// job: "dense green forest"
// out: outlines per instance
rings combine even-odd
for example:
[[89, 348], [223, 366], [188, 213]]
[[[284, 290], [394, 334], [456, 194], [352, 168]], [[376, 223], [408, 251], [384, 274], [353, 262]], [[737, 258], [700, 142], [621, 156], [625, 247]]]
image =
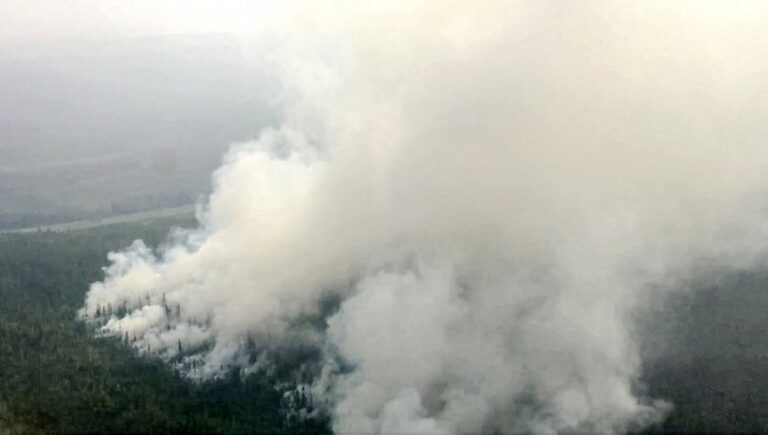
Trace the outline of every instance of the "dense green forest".
[[686, 433], [768, 433], [768, 379], [765, 375], [768, 361], [768, 270], [711, 270], [693, 279], [688, 289], [682, 289], [675, 293], [651, 314], [643, 335], [653, 342], [645, 351], [644, 381], [651, 395], [665, 399], [673, 404], [673, 409], [664, 423], [650, 432]]
[[94, 433], [117, 432], [212, 432], [235, 433], [264, 432], [316, 432], [325, 430], [323, 422], [288, 425], [281, 409], [283, 393], [274, 387], [276, 380], [256, 375], [241, 380], [236, 370], [227, 378], [209, 382], [190, 382], [158, 361], [137, 356], [115, 339], [96, 338], [80, 323], [74, 320], [90, 282], [100, 279], [107, 252], [125, 246], [138, 237], [154, 245], [161, 242], [173, 221], [162, 220], [149, 223], [123, 224], [65, 233], [48, 232], [0, 235], [0, 434], [58, 432]]
[[[279, 380], [252, 375], [242, 380], [236, 370], [226, 379], [202, 382], [189, 381], [158, 361], [137, 355], [114, 339], [97, 338], [74, 318], [90, 282], [101, 279], [107, 252], [127, 245], [138, 237], [153, 245], [160, 244], [173, 224], [192, 225], [191, 221], [158, 220], [150, 222], [113, 225], [79, 231], [0, 235], [0, 434], [60, 432], [95, 433], [118, 432], [221, 432], [225, 433], [274, 432], [327, 432], [327, 421], [288, 423], [284, 408], [284, 392], [275, 387]], [[653, 339], [647, 346], [642, 383], [651, 395], [675, 403], [668, 420], [646, 432], [768, 432], [768, 379], [762, 374], [768, 363], [768, 273], [731, 271], [716, 280], [698, 282], [696, 291], [678, 293], [655, 311], [643, 334]]]

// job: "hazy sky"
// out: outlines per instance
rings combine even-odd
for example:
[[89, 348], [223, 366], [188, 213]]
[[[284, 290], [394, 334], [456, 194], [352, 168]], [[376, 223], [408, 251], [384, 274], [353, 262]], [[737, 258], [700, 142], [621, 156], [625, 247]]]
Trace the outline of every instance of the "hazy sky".
[[130, 35], [201, 32], [247, 32], [257, 29], [265, 20], [267, 15], [273, 12], [285, 3], [272, 0], [52, 0], [3, 0], [0, 4], [0, 39], [31, 37], [70, 37], [79, 38]]
[[[0, 41], [11, 38], [41, 37], [50, 38], [85, 38], [133, 35], [212, 32], [246, 33], [258, 30], [277, 11], [297, 2], [289, 0], [68, 0], [3, 0], [0, 4]], [[688, 13], [710, 18], [722, 23], [731, 15], [759, 15], [764, 16], [765, 11], [764, 2], [756, 0], [746, 0], [738, 2], [728, 2], [716, 0], [680, 0], [668, 4], [669, 9], [685, 8]], [[451, 5], [445, 4], [442, 9], [451, 9]]]

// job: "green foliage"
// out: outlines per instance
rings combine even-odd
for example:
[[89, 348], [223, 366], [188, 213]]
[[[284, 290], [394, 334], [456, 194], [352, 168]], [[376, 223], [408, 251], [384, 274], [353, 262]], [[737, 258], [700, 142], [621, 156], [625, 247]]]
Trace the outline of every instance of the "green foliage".
[[[317, 358], [313, 349], [273, 350], [280, 361], [272, 378], [260, 375], [241, 379], [236, 369], [225, 379], [199, 383], [188, 381], [161, 362], [136, 355], [117, 338], [99, 339], [74, 319], [90, 283], [102, 278], [107, 254], [140, 238], [153, 247], [161, 243], [174, 221], [159, 220], [151, 222], [123, 224], [62, 233], [0, 234], [0, 435], [49, 432], [214, 432], [223, 433], [328, 432], [326, 421], [287, 423], [285, 401], [305, 405], [313, 399], [297, 390], [285, 396], [275, 385], [292, 377], [292, 369]], [[660, 310], [648, 317], [652, 320], [641, 335], [658, 340], [647, 346], [643, 380], [650, 396], [670, 400], [675, 406], [665, 423], [644, 432], [768, 432], [768, 380], [763, 373], [768, 364], [768, 272], [718, 273], [718, 279], [693, 283], [696, 290], [671, 297]], [[328, 301], [329, 311], [339, 302]], [[247, 346], [254, 349], [257, 345], [249, 340]], [[306, 319], [309, 326], [318, 319]]]
[[657, 342], [648, 347], [643, 379], [650, 395], [666, 399], [673, 404], [673, 409], [664, 423], [646, 433], [768, 433], [768, 379], [764, 373], [768, 365], [768, 291], [768, 271], [760, 270], [741, 271], [725, 270], [711, 270], [691, 284], [692, 291], [675, 293], [666, 302], [665, 306], [652, 316], [653, 322], [643, 335], [655, 337]]
[[101, 268], [107, 264], [106, 253], [127, 245], [138, 237], [153, 245], [160, 244], [172, 221], [159, 221], [151, 223], [124, 224], [68, 233], [42, 232], [22, 235], [12, 234], [0, 235], [0, 434], [52, 432], [100, 433], [115, 432], [210, 432], [236, 433], [323, 430], [322, 426], [287, 427], [280, 408], [282, 393], [274, 387], [276, 381], [262, 376], [252, 376], [241, 380], [235, 371], [228, 379], [205, 382], [190, 382], [159, 361], [138, 356], [118, 339], [95, 338], [83, 324], [74, 320], [89, 284], [102, 276]]
[[13, 415], [11, 415], [6, 403], [0, 401], [0, 435], [12, 435], [23, 434], [32, 432], [31, 428], [25, 426], [18, 422]]

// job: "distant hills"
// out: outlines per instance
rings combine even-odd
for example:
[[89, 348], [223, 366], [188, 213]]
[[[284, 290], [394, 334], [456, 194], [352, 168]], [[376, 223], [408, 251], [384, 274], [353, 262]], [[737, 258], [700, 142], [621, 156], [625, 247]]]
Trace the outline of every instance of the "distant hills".
[[236, 37], [222, 34], [205, 34], [110, 39], [102, 41], [62, 40], [17, 40], [0, 44], [0, 106], [5, 109], [0, 114], [0, 228], [10, 228], [94, 218], [188, 204], [206, 192], [211, 172], [217, 167], [230, 143], [254, 138], [261, 128], [276, 122], [280, 114], [269, 103], [270, 81], [257, 65], [258, 57]]

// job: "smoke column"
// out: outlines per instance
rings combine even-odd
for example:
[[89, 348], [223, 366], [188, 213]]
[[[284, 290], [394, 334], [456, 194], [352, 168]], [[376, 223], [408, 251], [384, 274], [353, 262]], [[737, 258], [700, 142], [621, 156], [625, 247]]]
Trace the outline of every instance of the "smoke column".
[[766, 7], [762, 1], [547, 1], [315, 2], [295, 8], [272, 25], [263, 63], [280, 81], [279, 99], [285, 122], [249, 142], [235, 144], [213, 177], [214, 191], [198, 212], [199, 228], [175, 233], [168, 244], [155, 252], [139, 242], [111, 256], [104, 280], [93, 284], [80, 315], [91, 319], [109, 309], [104, 332], [125, 335], [135, 348], [171, 361], [195, 361], [196, 376], [215, 377], [229, 364], [257, 374], [266, 371], [281, 348], [306, 345], [321, 350], [311, 389], [326, 400], [337, 433], [626, 432], [659, 421], [671, 405], [658, 398], [644, 397], [638, 381], [640, 361], [633, 318], [701, 264], [748, 265], [764, 259], [764, 196], [768, 181], [768, 120]]

